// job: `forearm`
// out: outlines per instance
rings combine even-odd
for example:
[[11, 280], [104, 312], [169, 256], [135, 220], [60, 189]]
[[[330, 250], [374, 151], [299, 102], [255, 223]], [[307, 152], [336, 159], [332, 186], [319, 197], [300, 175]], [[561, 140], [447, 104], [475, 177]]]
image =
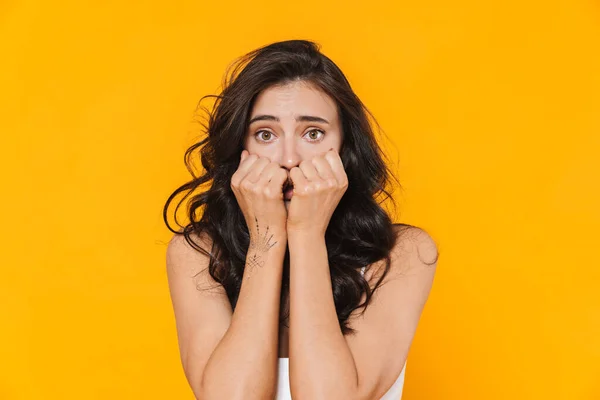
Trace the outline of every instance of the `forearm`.
[[[290, 250], [290, 376], [292, 396], [298, 399], [330, 399], [341, 398], [350, 399], [357, 385], [357, 372], [352, 355], [340, 328], [335, 308], [331, 283], [327, 252], [324, 236], [304, 232], [294, 233], [289, 232], [288, 243]], [[340, 393], [341, 388], [346, 393]]]
[[272, 240], [277, 243], [266, 252], [258, 252], [251, 247], [248, 251], [242, 285], [229, 329], [213, 352], [208, 362], [203, 375], [202, 385], [203, 399], [264, 399], [273, 397], [277, 376], [278, 339], [280, 296], [282, 275], [282, 267], [286, 246], [286, 235], [276, 233]]

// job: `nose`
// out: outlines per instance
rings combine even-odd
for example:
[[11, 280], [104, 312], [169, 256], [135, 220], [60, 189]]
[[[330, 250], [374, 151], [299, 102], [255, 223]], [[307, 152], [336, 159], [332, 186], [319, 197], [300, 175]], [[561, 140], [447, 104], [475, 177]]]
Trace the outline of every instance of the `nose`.
[[300, 155], [298, 153], [296, 145], [293, 141], [287, 140], [283, 145], [282, 154], [280, 162], [280, 165], [288, 170], [288, 171], [295, 167], [299, 166], [301, 159]]

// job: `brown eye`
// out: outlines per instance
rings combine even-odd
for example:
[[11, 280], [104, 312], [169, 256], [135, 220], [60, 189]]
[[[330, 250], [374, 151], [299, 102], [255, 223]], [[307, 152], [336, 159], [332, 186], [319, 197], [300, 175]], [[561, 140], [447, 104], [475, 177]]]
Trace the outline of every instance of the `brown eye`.
[[257, 132], [256, 132], [255, 136], [259, 141], [264, 142], [268, 142], [271, 138], [272, 134], [270, 131], [262, 130]]
[[262, 131], [264, 132], [260, 132], [262, 133], [261, 138], [267, 140], [271, 137], [271, 133], [267, 131]]
[[[319, 141], [321, 140], [323, 135], [324, 135], [324, 132], [318, 129], [313, 129], [307, 133], [308, 138], [309, 136], [309, 141]], [[319, 134], [322, 134], [320, 138], [319, 135]]]

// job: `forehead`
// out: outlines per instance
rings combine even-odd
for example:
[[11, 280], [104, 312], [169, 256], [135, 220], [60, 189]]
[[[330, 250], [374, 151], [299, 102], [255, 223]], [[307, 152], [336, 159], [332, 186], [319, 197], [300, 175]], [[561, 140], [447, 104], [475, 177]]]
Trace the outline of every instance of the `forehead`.
[[335, 102], [330, 96], [314, 85], [308, 82], [302, 81], [296, 81], [282, 85], [272, 86], [264, 90], [258, 95], [251, 112], [251, 116], [262, 114], [268, 114], [281, 117], [299, 115], [311, 115], [320, 116], [332, 121], [337, 117], [337, 107]]

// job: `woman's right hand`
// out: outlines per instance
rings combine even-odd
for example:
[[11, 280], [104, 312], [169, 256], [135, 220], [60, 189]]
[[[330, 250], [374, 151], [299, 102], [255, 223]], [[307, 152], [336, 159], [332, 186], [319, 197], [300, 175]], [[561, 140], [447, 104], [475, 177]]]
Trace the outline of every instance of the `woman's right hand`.
[[268, 158], [250, 154], [246, 149], [241, 152], [241, 160], [238, 168], [231, 178], [231, 187], [247, 223], [251, 236], [259, 230], [263, 233], [268, 226], [271, 233], [285, 234], [286, 230], [287, 213], [283, 198], [283, 187], [288, 178], [288, 172], [276, 162], [271, 162]]

